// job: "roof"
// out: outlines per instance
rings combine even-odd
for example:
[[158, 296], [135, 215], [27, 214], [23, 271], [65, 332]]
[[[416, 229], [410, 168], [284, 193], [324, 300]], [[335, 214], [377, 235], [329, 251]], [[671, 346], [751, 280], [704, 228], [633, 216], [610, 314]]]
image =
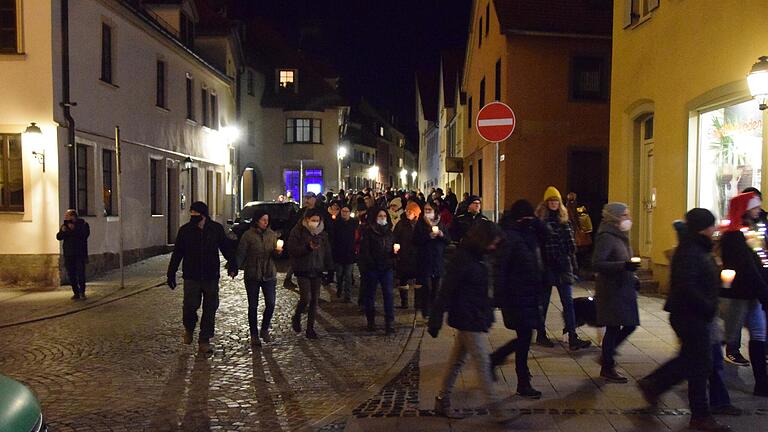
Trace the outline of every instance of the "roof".
[[199, 17], [199, 23], [197, 24], [196, 33], [200, 35], [217, 35], [228, 34], [234, 25], [234, 21], [226, 17], [226, 8], [218, 7], [213, 4], [210, 0], [195, 0], [194, 3], [197, 9]]
[[438, 90], [439, 83], [438, 78], [438, 71], [432, 68], [418, 70], [416, 74], [417, 88], [421, 101], [424, 118], [429, 121], [436, 122], [437, 120]]
[[451, 108], [455, 106], [455, 101], [457, 80], [460, 80], [463, 72], [464, 59], [465, 55], [465, 49], [463, 46], [461, 49], [457, 49], [446, 51], [442, 54], [441, 58], [443, 71], [443, 90], [445, 107]]
[[605, 0], [494, 0], [495, 7], [503, 33], [516, 32], [539, 32], [604, 36], [610, 36], [612, 32], [612, 2]]

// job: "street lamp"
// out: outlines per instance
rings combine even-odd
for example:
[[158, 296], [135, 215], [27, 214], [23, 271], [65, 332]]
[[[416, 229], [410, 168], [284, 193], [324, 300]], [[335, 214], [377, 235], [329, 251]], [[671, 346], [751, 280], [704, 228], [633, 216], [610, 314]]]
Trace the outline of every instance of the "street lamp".
[[192, 158], [188, 156], [184, 159], [183, 163], [183, 167], [182, 171], [189, 171], [191, 170], [193, 165], [193, 160], [191, 159]]
[[337, 150], [338, 168], [338, 184], [339, 190], [343, 189], [342, 180], [342, 167], [343, 159], [346, 157], [348, 149], [344, 146], [339, 146]]
[[224, 137], [228, 144], [232, 144], [237, 141], [240, 137], [240, 129], [235, 126], [226, 126], [221, 129], [221, 131]]
[[748, 84], [751, 95], [759, 102], [759, 109], [764, 110], [768, 108], [768, 56], [760, 56], [758, 62], [753, 65], [750, 72], [747, 77]]
[[32, 147], [33, 149], [32, 154], [42, 165], [42, 171], [45, 172], [46, 170], [45, 159], [45, 150], [42, 143], [42, 136], [43, 138], [42, 130], [37, 126], [35, 122], [31, 122], [30, 126], [25, 129], [24, 136], [25, 140], [27, 140], [32, 143]]
[[418, 186], [416, 184], [417, 173], [416, 171], [412, 171], [411, 173], [412, 179], [412, 186], [414, 187]]

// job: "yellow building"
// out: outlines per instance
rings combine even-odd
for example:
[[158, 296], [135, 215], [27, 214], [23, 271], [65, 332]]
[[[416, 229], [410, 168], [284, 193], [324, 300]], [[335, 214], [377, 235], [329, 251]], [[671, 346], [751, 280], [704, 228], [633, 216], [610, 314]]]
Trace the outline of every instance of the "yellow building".
[[761, 172], [766, 158], [765, 148], [764, 115], [749, 93], [746, 77], [758, 57], [768, 54], [768, 40], [765, 36], [765, 17], [768, 12], [768, 3], [758, 0], [706, 0], [661, 3], [657, 0], [623, 0], [614, 3], [613, 58], [611, 88], [609, 194], [611, 200], [628, 202], [636, 223], [632, 231], [633, 245], [640, 255], [647, 258], [663, 291], [668, 281], [668, 261], [664, 253], [676, 245], [676, 235], [671, 224], [692, 207], [706, 207], [722, 218], [729, 198], [749, 185], [765, 190], [766, 181]]

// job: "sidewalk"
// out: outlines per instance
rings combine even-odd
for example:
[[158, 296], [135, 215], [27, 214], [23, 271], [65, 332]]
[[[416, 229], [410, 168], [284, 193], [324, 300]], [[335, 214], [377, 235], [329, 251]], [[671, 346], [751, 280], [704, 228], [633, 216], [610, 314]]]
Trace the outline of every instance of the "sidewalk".
[[0, 288], [0, 328], [71, 313], [86, 309], [145, 290], [165, 282], [165, 276], [170, 255], [165, 253], [130, 265], [125, 267], [125, 287], [120, 289], [120, 269], [113, 270], [92, 280], [88, 281], [86, 290], [87, 300], [81, 301], [71, 300], [72, 292], [70, 286], [61, 286], [51, 291], [36, 291], [32, 289], [20, 288]]

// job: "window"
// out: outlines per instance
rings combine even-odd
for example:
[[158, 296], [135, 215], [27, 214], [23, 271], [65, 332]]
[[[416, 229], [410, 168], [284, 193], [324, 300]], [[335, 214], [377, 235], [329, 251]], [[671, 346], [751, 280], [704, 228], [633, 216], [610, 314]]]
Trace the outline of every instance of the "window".
[[255, 122], [251, 120], [250, 119], [247, 123], [247, 144], [250, 146], [254, 147], [255, 145]]
[[483, 77], [480, 82], [479, 101], [478, 109], [481, 109], [485, 104], [485, 77]]
[[575, 57], [572, 62], [571, 93], [572, 100], [607, 100], [608, 96], [607, 93], [608, 89], [606, 76], [608, 75], [604, 68], [604, 58], [594, 57]]
[[221, 214], [224, 207], [224, 185], [222, 179], [222, 173], [216, 171], [216, 189], [217, 193], [216, 208], [215, 206], [216, 211], [215, 214]]
[[254, 83], [254, 79], [253, 72], [249, 70], [247, 73], [246, 84], [247, 90], [247, 94], [251, 96], [255, 95]]
[[192, 203], [198, 201], [198, 168], [195, 167], [191, 168], [190, 191], [190, 197]]
[[24, 197], [23, 180], [21, 134], [0, 134], [0, 211], [24, 211]]
[[645, 21], [651, 16], [651, 12], [659, 7], [659, 0], [624, 0], [624, 28], [630, 27]]
[[158, 60], [156, 66], [156, 106], [164, 108], [166, 107], [166, 62]]
[[88, 199], [89, 191], [88, 187], [89, 183], [89, 175], [88, 147], [82, 144], [76, 145], [77, 151], [77, 165], [76, 169], [77, 191], [77, 212], [82, 216], [89, 215], [89, 201]]
[[478, 195], [482, 197], [483, 193], [483, 161], [482, 159], [478, 159], [477, 167], [478, 169]]
[[219, 128], [218, 105], [218, 101], [216, 93], [210, 93], [210, 99], [211, 121], [210, 120], [211, 126], [214, 130], [218, 130]]
[[479, 49], [482, 45], [483, 25], [483, 19], [481, 16], [479, 20], [478, 33], [477, 31], [478, 39], [478, 47]]
[[296, 84], [295, 80], [296, 76], [296, 71], [292, 70], [279, 70], [279, 88], [282, 89], [292, 90], [296, 90]]
[[189, 48], [192, 48], [194, 44], [194, 35], [195, 31], [194, 27], [194, 23], [186, 14], [182, 12], [180, 18], [180, 37], [182, 44]]
[[193, 80], [191, 76], [187, 73], [186, 80], [186, 99], [187, 119], [194, 120], [194, 113], [193, 84]]
[[107, 23], [102, 23], [102, 35], [101, 46], [102, 50], [101, 55], [101, 80], [111, 84], [113, 83], [113, 62], [112, 29]]
[[206, 174], [206, 202], [211, 208], [215, 204], [213, 200], [214, 200], [214, 192], [213, 175], [213, 171], [207, 169]]
[[19, 51], [18, 40], [18, 27], [17, 5], [16, 0], [0, 0], [0, 53], [16, 53]]
[[470, 130], [472, 127], [472, 122], [473, 124], [472, 118], [473, 118], [472, 114], [473, 104], [472, 97], [468, 97], [467, 108], [467, 114], [468, 112], [467, 119], [467, 126]]
[[501, 101], [501, 59], [498, 59], [495, 65], [495, 72], [494, 95], [494, 101]]
[[321, 143], [321, 119], [312, 119], [292, 118], [286, 120], [286, 143]]
[[384, 126], [380, 125], [378, 127], [378, 134], [380, 137], [384, 137], [385, 133], [385, 131]]
[[114, 188], [115, 182], [115, 153], [110, 150], [102, 150], [102, 192], [104, 211], [104, 216], [115, 216], [117, 212], [117, 209], [115, 205], [115, 192]]
[[201, 88], [201, 116], [203, 126], [210, 127], [209, 111], [208, 106], [208, 90], [205, 88]]
[[490, 13], [490, 4], [489, 2], [486, 6], [485, 15], [486, 13], [485, 20], [486, 18], [485, 25], [485, 36], [487, 37], [489, 33]]
[[160, 192], [161, 181], [159, 177], [160, 165], [161, 160], [154, 159], [150, 159], [150, 195], [151, 215], [160, 215], [162, 214], [160, 202], [161, 190]]

